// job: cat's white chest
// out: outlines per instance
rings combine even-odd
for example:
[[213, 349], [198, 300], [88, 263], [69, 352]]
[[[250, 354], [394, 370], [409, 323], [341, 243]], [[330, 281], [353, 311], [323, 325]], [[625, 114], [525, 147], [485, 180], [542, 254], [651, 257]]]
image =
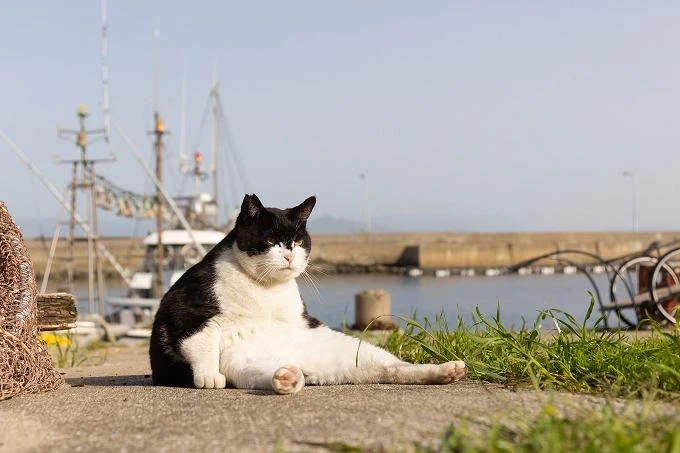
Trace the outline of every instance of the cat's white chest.
[[302, 317], [303, 305], [298, 286], [294, 279], [280, 284], [265, 286], [244, 274], [233, 260], [223, 260], [216, 264], [216, 280], [214, 284], [214, 291], [219, 303], [221, 312], [214, 321], [219, 324], [223, 332], [237, 332], [241, 335], [250, 334], [269, 329], [274, 325], [288, 325], [292, 328], [300, 327], [305, 324]]

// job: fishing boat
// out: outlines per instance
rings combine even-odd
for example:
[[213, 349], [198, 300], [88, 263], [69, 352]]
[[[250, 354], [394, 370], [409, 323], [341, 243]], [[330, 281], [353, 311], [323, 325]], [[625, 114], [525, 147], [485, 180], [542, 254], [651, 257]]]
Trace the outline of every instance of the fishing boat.
[[[195, 264], [213, 247], [222, 240], [234, 226], [238, 211], [234, 210], [223, 224], [219, 223], [217, 201], [211, 193], [201, 192], [201, 184], [211, 176], [217, 178], [218, 147], [215, 138], [220, 135], [213, 132], [212, 155], [212, 174], [202, 169], [203, 157], [201, 153], [195, 151], [191, 168], [185, 162], [180, 165], [181, 172], [190, 175], [194, 180], [194, 194], [186, 196], [165, 197], [173, 212], [153, 211], [158, 216], [157, 230], [146, 236], [143, 241], [145, 251], [143, 264], [132, 276], [128, 285], [128, 294], [124, 297], [107, 297], [108, 312], [106, 321], [129, 326], [132, 330], [127, 335], [142, 336], [150, 335], [151, 322], [163, 295], [171, 285], [175, 283], [187, 269]], [[220, 122], [221, 108], [217, 87], [211, 90], [214, 117], [213, 128], [227, 125], [224, 121]], [[159, 191], [163, 190], [161, 181], [153, 179]], [[216, 183], [213, 190], [219, 190]], [[144, 204], [139, 201], [135, 205]]]

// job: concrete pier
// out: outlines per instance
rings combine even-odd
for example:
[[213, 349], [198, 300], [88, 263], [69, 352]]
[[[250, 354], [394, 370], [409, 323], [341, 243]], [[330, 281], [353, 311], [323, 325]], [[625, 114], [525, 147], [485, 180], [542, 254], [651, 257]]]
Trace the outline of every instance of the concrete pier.
[[[429, 269], [473, 268], [500, 268], [511, 266], [534, 257], [561, 250], [576, 249], [592, 253], [608, 259], [642, 251], [656, 241], [662, 245], [677, 240], [680, 247], [680, 231], [639, 232], [638, 233], [618, 232], [507, 233], [461, 233], [449, 232], [352, 234], [342, 235], [313, 235], [312, 261], [329, 267], [356, 266], [405, 266]], [[102, 238], [103, 242], [124, 266], [132, 270], [140, 267], [145, 256], [141, 238], [117, 238]], [[26, 240], [37, 275], [41, 275], [44, 269], [49, 249], [49, 240], [30, 239]], [[87, 273], [87, 242], [76, 243], [75, 258], [75, 270]], [[113, 269], [105, 262], [105, 272], [114, 276]], [[576, 263], [584, 263], [584, 257], [573, 256]], [[55, 263], [54, 272], [59, 269], [61, 263]], [[60, 241], [59, 248], [66, 246]]]

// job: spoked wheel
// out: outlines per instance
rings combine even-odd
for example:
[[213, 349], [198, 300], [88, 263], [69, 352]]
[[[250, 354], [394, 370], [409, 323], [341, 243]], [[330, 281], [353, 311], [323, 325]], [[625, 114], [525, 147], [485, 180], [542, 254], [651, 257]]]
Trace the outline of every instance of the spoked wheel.
[[650, 309], [649, 317], [663, 323], [669, 322], [675, 324], [680, 304], [678, 301], [680, 289], [680, 279], [674, 270], [680, 267], [680, 249], [674, 249], [669, 252], [660, 258], [652, 273], [649, 283], [653, 305]]
[[[629, 302], [637, 295], [650, 289], [646, 286], [647, 278], [644, 277], [649, 274], [649, 270], [657, 265], [659, 259], [649, 256], [641, 256], [629, 260], [623, 263], [616, 271], [610, 283], [610, 301], [615, 305], [624, 301]], [[638, 314], [639, 308], [628, 305], [614, 308], [621, 322], [634, 329], [638, 324]], [[644, 282], [641, 286], [640, 282]]]

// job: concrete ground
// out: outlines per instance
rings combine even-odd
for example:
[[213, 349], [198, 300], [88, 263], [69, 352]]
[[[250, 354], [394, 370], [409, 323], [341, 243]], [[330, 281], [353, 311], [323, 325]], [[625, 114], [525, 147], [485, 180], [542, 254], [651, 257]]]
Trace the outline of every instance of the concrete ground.
[[447, 427], [465, 422], [471, 432], [486, 430], [493, 419], [516, 425], [529, 420], [550, 400], [564, 412], [576, 411], [585, 406], [598, 406], [604, 404], [603, 398], [562, 393], [552, 394], [530, 391], [512, 391], [498, 386], [467, 380], [450, 385], [420, 386], [379, 385], [307, 387], [296, 395], [282, 396], [265, 391], [176, 389], [151, 386], [150, 371], [144, 343], [118, 346], [92, 353], [107, 356], [102, 365], [62, 369], [67, 385], [53, 392], [21, 396], [0, 402], [0, 452], [119, 452], [328, 451], [329, 444], [340, 443], [372, 450], [410, 449], [414, 442], [433, 444]]

